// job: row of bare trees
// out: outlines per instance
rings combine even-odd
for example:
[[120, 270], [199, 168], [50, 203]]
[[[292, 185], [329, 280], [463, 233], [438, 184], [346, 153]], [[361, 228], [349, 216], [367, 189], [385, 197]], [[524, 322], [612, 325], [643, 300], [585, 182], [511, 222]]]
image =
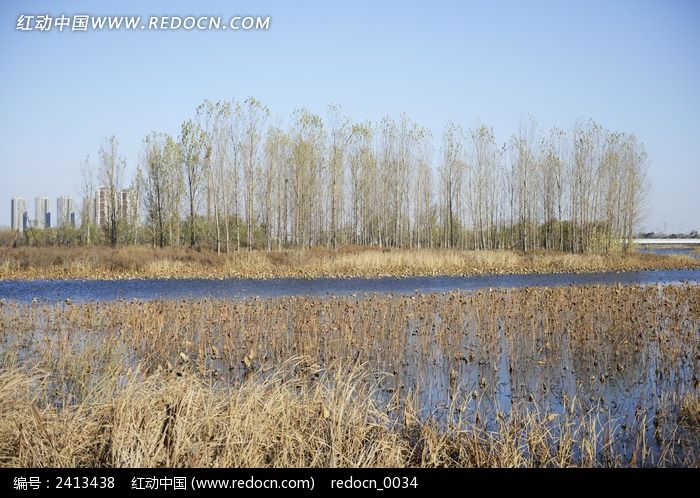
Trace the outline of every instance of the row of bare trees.
[[[378, 123], [351, 121], [338, 106], [329, 106], [324, 117], [303, 109], [294, 112], [286, 127], [272, 118], [269, 109], [253, 97], [243, 101], [205, 102], [182, 125], [178, 138], [155, 132], [144, 138], [142, 155], [135, 179], [149, 236], [154, 245], [208, 246], [220, 253], [231, 251], [354, 244], [384, 247], [435, 247], [481, 249], [552, 249], [575, 252], [625, 249], [643, 210], [646, 190], [646, 152], [634, 135], [609, 132], [593, 121], [580, 122], [571, 130], [541, 131], [532, 120], [524, 121], [505, 144], [499, 144], [490, 128], [480, 122], [468, 130], [449, 122], [444, 131], [437, 161], [434, 165], [431, 132], [403, 115], [397, 119], [385, 118]], [[101, 156], [102, 179], [117, 153], [108, 147], [109, 154]]]

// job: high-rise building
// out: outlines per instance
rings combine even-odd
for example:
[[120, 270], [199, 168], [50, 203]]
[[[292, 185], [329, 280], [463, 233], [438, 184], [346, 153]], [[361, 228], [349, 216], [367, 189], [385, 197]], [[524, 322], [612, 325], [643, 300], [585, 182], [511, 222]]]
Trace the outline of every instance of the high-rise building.
[[129, 224], [135, 223], [137, 219], [137, 200], [136, 191], [133, 189], [125, 189], [120, 192], [120, 203], [119, 207], [121, 219]]
[[75, 204], [72, 198], [67, 196], [62, 196], [57, 198], [57, 211], [56, 226], [60, 227], [68, 225], [75, 227]]
[[94, 219], [97, 226], [104, 226], [107, 222], [109, 218], [110, 204], [110, 188], [105, 186], [100, 186], [95, 190], [94, 209]]
[[23, 232], [27, 228], [26, 225], [27, 213], [26, 202], [24, 198], [16, 198], [11, 198], [11, 229], [15, 231]]
[[35, 214], [34, 227], [41, 229], [50, 227], [50, 219], [49, 202], [49, 198], [45, 197], [37, 197], [35, 200]]
[[[135, 189], [124, 189], [116, 194], [116, 216], [119, 221], [124, 221], [130, 224], [135, 223], [138, 219], [138, 201]], [[105, 226], [109, 221], [112, 200], [111, 189], [105, 186], [99, 186], [95, 192], [94, 207], [94, 215], [95, 223], [99, 226]]]

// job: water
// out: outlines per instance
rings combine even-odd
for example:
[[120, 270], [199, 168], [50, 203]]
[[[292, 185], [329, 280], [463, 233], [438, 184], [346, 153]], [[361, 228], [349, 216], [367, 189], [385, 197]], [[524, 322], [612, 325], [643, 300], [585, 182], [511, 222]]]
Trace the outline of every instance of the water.
[[77, 302], [94, 300], [107, 301], [118, 299], [137, 299], [142, 300], [196, 298], [231, 298], [293, 296], [298, 295], [319, 296], [376, 293], [410, 294], [417, 291], [422, 293], [458, 290], [466, 291], [491, 288], [512, 288], [553, 286], [631, 284], [644, 285], [655, 284], [700, 283], [700, 270], [671, 270], [659, 271], [619, 272], [580, 274], [514, 275], [494, 275], [467, 277], [357, 278], [275, 279], [262, 280], [248, 279], [142, 279], [110, 281], [106, 280], [58, 280], [0, 281], [0, 298], [28, 303], [34, 299], [41, 301], [61, 301], [67, 299]]
[[[177, 366], [180, 352], [198, 361], [202, 371], [215, 373], [217, 381], [238, 385], [249, 373], [241, 359], [251, 349], [260, 352], [254, 367], [262, 372], [272, 371], [291, 357], [302, 353], [311, 356], [310, 362], [325, 368], [333, 358], [353, 359], [378, 376], [380, 402], [411, 396], [422, 420], [445, 424], [457, 418], [497, 431], [500, 412], [529, 410], [553, 419], [549, 427], [554, 434], [570, 423], [578, 425], [591, 418], [601, 446], [609, 433], [616, 452], [631, 461], [636, 443], [642, 436], [655, 459], [661, 457], [664, 440], [683, 438], [692, 450], [700, 449], [699, 437], [677, 426], [679, 401], [697, 392], [700, 370], [697, 287], [700, 270], [573, 275], [492, 276], [463, 278], [269, 280], [72, 282], [2, 282], [0, 296], [6, 297], [9, 288], [15, 292], [14, 299], [26, 302], [46, 285], [50, 288], [40, 299], [98, 299], [106, 301], [117, 292], [146, 301], [86, 304], [80, 308], [61, 302], [45, 306], [5, 305], [7, 334], [0, 334], [0, 353], [17, 349], [17, 357], [28, 364], [52, 348], [56, 357], [77, 358], [84, 354], [95, 360], [94, 372], [101, 372], [103, 358], [125, 356], [131, 368], [143, 360], [153, 367], [170, 362]], [[632, 287], [617, 303], [616, 288], [560, 289], [565, 299], [553, 299], [547, 290], [481, 294], [429, 293], [456, 289], [471, 290], [487, 287], [564, 286], [571, 284], [662, 284], [689, 281], [694, 287]], [[293, 299], [208, 302], [148, 301], [156, 297], [282, 295], [314, 294], [319, 297], [329, 294], [359, 294], [336, 299], [311, 299], [303, 307]], [[92, 328], [73, 328], [65, 317], [94, 316]], [[364, 292], [392, 292], [394, 297], [363, 296]], [[26, 333], [18, 333], [15, 323], [30, 327]], [[57, 391], [66, 390], [65, 384], [57, 384]], [[400, 420], [400, 409], [390, 415]], [[423, 296], [410, 295], [419, 289]]]
[[638, 248], [638, 252], [655, 254], [662, 255], [679, 255], [700, 258], [700, 253], [696, 252], [696, 248], [686, 247], [660, 247], [647, 246]]

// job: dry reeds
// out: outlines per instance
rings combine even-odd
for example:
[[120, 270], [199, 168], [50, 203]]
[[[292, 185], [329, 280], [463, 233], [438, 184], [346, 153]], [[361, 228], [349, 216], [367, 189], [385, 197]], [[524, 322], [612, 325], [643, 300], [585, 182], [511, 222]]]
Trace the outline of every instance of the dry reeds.
[[290, 297], [270, 299], [34, 304], [3, 303], [0, 307], [0, 464], [18, 466], [578, 466], [698, 465], [697, 396], [700, 373], [700, 287], [681, 285], [660, 287], [614, 286], [543, 288], [402, 296]]
[[176, 248], [156, 249], [143, 246], [129, 246], [115, 249], [93, 246], [89, 247], [42, 247], [0, 248], [0, 279], [72, 278], [103, 279], [147, 278], [198, 278], [353, 277], [462, 275], [621, 271], [684, 268], [700, 268], [700, 260], [690, 256], [671, 256], [642, 253], [571, 254], [558, 252], [534, 251], [526, 254], [513, 251], [467, 251], [422, 249], [418, 250], [386, 250], [350, 247], [335, 251], [319, 248], [270, 252], [259, 251], [235, 253], [218, 257], [213, 252]]

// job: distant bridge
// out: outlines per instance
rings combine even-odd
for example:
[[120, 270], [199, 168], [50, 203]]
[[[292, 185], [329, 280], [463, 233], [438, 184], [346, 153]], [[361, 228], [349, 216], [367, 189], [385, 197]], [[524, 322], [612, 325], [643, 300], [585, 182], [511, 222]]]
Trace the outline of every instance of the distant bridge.
[[658, 238], [640, 238], [638, 239], [633, 239], [633, 243], [641, 245], [652, 244], [700, 244], [700, 239], [695, 239], [667, 238], [662, 239]]

